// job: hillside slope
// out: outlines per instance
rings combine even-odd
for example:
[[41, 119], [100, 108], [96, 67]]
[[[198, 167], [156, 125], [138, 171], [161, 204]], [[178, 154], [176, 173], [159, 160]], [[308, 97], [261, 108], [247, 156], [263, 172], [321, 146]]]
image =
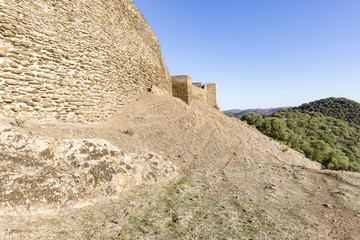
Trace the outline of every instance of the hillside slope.
[[242, 120], [255, 127], [262, 133], [286, 144], [290, 147], [305, 154], [309, 158], [315, 161], [322, 163], [326, 168], [336, 170], [346, 170], [360, 172], [360, 135], [359, 137], [360, 126], [355, 124], [351, 124], [346, 121], [331, 117], [327, 117], [318, 112], [302, 112], [290, 109], [278, 112], [270, 115], [264, 116], [253, 114], [243, 116]]
[[[176, 174], [154, 184], [150, 180], [147, 184], [131, 185], [126, 190], [115, 193], [102, 193], [97, 191], [109, 183], [105, 178], [100, 178], [97, 185], [94, 177], [86, 187], [87, 194], [76, 199], [78, 208], [64, 205], [59, 210], [51, 209], [29, 212], [13, 206], [10, 214], [3, 205], [0, 220], [0, 239], [218, 239], [222, 238], [247, 239], [360, 239], [360, 203], [358, 197], [360, 193], [360, 174], [326, 171], [321, 170], [318, 164], [268, 138], [235, 118], [230, 118], [213, 108], [199, 103], [188, 106], [180, 100], [170, 97], [160, 90], [154, 89], [153, 93], [146, 93], [124, 106], [109, 121], [84, 125], [64, 123], [26, 122], [26, 128], [7, 127], [33, 139], [69, 141], [65, 139], [102, 139], [125, 154], [133, 154], [143, 156], [151, 152], [158, 156], [160, 163], [170, 162], [177, 167]], [[75, 165], [64, 166], [64, 171], [71, 173], [78, 170], [79, 166]], [[103, 194], [99, 201], [89, 203], [88, 198], [94, 198], [94, 194]], [[64, 182], [62, 187], [70, 192], [75, 187]], [[6, 174], [6, 168], [0, 168], [2, 175]], [[2, 119], [2, 124], [8, 124], [10, 120]]]

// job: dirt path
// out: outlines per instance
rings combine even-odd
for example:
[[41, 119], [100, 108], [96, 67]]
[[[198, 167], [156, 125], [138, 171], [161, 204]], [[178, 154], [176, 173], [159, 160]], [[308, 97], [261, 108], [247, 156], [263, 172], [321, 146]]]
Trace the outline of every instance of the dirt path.
[[[323, 239], [349, 239], [356, 240], [360, 235], [360, 220], [357, 212], [349, 209], [342, 203], [342, 199], [332, 194], [332, 190], [329, 186], [329, 182], [333, 182], [334, 179], [321, 173], [312, 170], [308, 170], [308, 171], [314, 179], [318, 187], [319, 197], [313, 200], [312, 204], [304, 204], [302, 207], [310, 212], [313, 212], [314, 216], [318, 219], [319, 231], [322, 232], [325, 237], [327, 237]], [[356, 191], [360, 190], [358, 186]]]

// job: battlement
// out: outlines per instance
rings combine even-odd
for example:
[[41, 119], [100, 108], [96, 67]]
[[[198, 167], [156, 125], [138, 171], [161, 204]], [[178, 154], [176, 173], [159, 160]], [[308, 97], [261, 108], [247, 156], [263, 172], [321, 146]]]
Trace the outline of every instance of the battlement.
[[172, 76], [172, 86], [173, 96], [179, 98], [188, 104], [190, 104], [194, 101], [198, 101], [202, 102], [214, 107], [218, 107], [217, 86], [216, 84], [206, 84], [204, 85], [200, 82], [192, 83], [192, 79], [186, 75], [181, 75], [177, 76]]

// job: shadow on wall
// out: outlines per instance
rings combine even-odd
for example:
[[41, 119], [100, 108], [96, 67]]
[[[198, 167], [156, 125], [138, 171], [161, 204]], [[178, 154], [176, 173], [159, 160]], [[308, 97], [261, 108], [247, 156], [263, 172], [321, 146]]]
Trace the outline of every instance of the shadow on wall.
[[195, 100], [206, 103], [211, 106], [218, 108], [217, 88], [217, 84], [208, 84], [202, 85], [202, 82], [193, 83], [190, 77], [186, 75], [181, 75], [177, 76], [172, 76], [172, 86], [173, 96], [179, 98], [188, 104], [191, 104], [192, 101]]

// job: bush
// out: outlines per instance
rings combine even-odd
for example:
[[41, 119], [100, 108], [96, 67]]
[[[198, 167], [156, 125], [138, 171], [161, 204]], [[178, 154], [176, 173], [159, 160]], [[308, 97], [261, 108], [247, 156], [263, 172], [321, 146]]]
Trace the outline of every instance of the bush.
[[349, 160], [345, 155], [345, 154], [339, 151], [333, 151], [328, 154], [328, 155], [324, 160], [322, 163], [326, 168], [334, 170], [347, 170], [349, 167]]
[[15, 117], [15, 122], [18, 127], [24, 127], [25, 125], [26, 120], [22, 119], [19, 117]]
[[129, 129], [123, 132], [126, 134], [132, 136], [135, 134], [135, 131], [131, 129]]

